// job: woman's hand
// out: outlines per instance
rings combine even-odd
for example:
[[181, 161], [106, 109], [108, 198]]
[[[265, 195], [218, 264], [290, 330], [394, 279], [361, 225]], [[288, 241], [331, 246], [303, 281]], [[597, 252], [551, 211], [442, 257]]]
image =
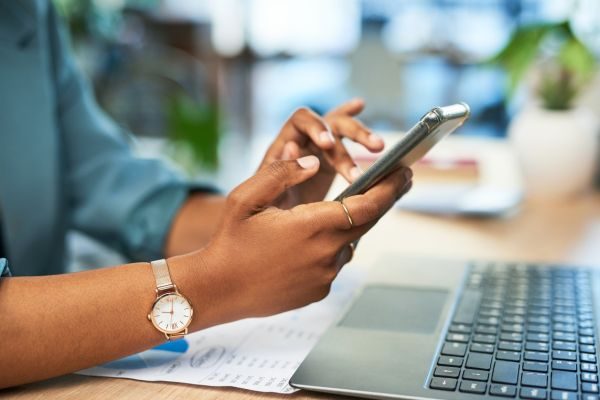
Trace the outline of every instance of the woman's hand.
[[[255, 175], [232, 191], [226, 202], [223, 222], [207, 247], [198, 253], [204, 266], [198, 273], [207, 282], [212, 282], [208, 290], [213, 291], [214, 307], [218, 308], [220, 323], [248, 317], [265, 316], [296, 308], [324, 298], [329, 292], [331, 283], [341, 268], [352, 257], [349, 244], [364, 235], [377, 221], [410, 187], [412, 174], [409, 169], [399, 169], [364, 194], [350, 197], [344, 201], [353, 220], [351, 226], [340, 203], [331, 201], [302, 204], [287, 210], [271, 205], [286, 191], [309, 180], [319, 173], [320, 163], [316, 156], [307, 156], [296, 160], [278, 161], [262, 167]], [[210, 303], [202, 307], [212, 308]]]
[[292, 160], [308, 155], [314, 155], [319, 158], [321, 165], [319, 171], [309, 180], [285, 192], [276, 202], [282, 208], [290, 208], [296, 205], [322, 200], [329, 189], [336, 173], [340, 173], [348, 182], [354, 181], [362, 172], [350, 156], [341, 140], [345, 137], [363, 145], [370, 151], [375, 152], [381, 151], [384, 146], [382, 139], [375, 135], [359, 121], [353, 117], [360, 113], [364, 107], [364, 102], [359, 99], [354, 99], [339, 106], [322, 117], [307, 108], [301, 108], [294, 112], [283, 127], [280, 133], [268, 150], [261, 164], [261, 168], [278, 160]]

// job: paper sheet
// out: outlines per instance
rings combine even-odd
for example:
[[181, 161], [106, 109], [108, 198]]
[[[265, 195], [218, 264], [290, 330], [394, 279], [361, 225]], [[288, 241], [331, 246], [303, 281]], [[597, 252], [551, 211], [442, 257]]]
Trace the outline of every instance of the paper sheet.
[[270, 317], [243, 320], [211, 328], [191, 334], [183, 339], [167, 343], [147, 351], [79, 372], [86, 375], [126, 378], [149, 381], [164, 381], [213, 386], [228, 386], [263, 392], [290, 393], [295, 391], [287, 382], [326, 329], [340, 317], [363, 281], [363, 275], [353, 267], [343, 269], [334, 283], [330, 295], [320, 302], [295, 310]]

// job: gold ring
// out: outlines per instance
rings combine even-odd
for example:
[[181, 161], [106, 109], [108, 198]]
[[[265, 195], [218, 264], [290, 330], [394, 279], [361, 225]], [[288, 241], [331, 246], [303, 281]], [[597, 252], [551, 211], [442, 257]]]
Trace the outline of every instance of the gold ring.
[[351, 216], [347, 207], [344, 202], [344, 199], [342, 199], [341, 198], [340, 203], [345, 213], [351, 228], [353, 228], [354, 225], [353, 220]]

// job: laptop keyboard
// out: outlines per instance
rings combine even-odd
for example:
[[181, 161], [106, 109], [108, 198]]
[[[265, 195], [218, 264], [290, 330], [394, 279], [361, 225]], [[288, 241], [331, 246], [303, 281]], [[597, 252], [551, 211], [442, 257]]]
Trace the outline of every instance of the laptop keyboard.
[[599, 399], [598, 367], [590, 271], [581, 269], [547, 268], [532, 266], [490, 265], [473, 267], [454, 314], [428, 385], [430, 389], [483, 395], [502, 398], [576, 400]]

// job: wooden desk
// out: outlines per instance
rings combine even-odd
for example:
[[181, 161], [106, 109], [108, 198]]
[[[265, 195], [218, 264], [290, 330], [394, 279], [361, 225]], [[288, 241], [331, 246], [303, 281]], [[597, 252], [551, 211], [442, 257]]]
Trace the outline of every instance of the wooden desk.
[[[506, 260], [565, 262], [600, 267], [600, 194], [590, 194], [559, 204], [525, 204], [516, 215], [502, 219], [444, 218], [407, 213], [395, 210], [389, 213], [362, 241], [350, 268], [369, 268], [380, 254], [391, 250], [402, 255], [461, 259]], [[260, 394], [234, 389], [217, 389], [188, 385], [165, 383], [151, 383], [122, 379], [98, 378], [69, 375], [63, 377], [0, 392], [0, 398], [23, 399], [133, 399], [137, 400], [152, 399], [234, 399], [238, 400], [255, 399], [329, 399], [335, 396], [300, 392], [293, 395], [280, 395]]]

